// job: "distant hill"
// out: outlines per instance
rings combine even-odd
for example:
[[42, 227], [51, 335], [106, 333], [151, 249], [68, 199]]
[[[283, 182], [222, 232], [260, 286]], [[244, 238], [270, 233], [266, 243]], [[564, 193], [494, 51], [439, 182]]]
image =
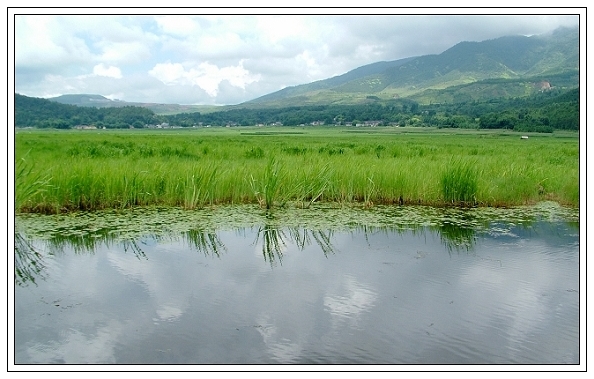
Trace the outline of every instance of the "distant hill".
[[[115, 107], [83, 107], [15, 94], [15, 127], [56, 128], [61, 129], [162, 128], [224, 126], [281, 125], [292, 126], [303, 125], [400, 126], [434, 126], [440, 128], [488, 128], [505, 129], [526, 132], [552, 132], [559, 129], [570, 130], [579, 130], [579, 88], [567, 89], [552, 87], [545, 80], [530, 86], [540, 88], [536, 94], [522, 97], [500, 97], [482, 101], [434, 102], [424, 106], [409, 98], [392, 99], [384, 104], [371, 97], [367, 104], [338, 104], [283, 107], [240, 108], [236, 109], [228, 108], [215, 112], [204, 113], [196, 112], [165, 115], [157, 115], [149, 109], [135, 106]], [[485, 91], [490, 93], [496, 86], [507, 88], [509, 94], [526, 84], [519, 80], [515, 82], [509, 79], [492, 79], [438, 91], [437, 95], [459, 94]]]
[[359, 67], [344, 74], [315, 82], [289, 87], [237, 105], [221, 106], [207, 106], [129, 102], [108, 99], [100, 95], [86, 94], [63, 95], [48, 100], [64, 104], [100, 108], [130, 106], [147, 108], [160, 115], [200, 112], [205, 113], [235, 109], [277, 108], [299, 106], [332, 105], [350, 105], [374, 103], [387, 104], [396, 99], [408, 99], [422, 104], [463, 102], [468, 101], [483, 101], [495, 98], [526, 97], [548, 88], [565, 90], [579, 87], [579, 37], [578, 28], [560, 28], [546, 35], [526, 36], [510, 36], [479, 42], [461, 42], [439, 54], [405, 58], [393, 61], [382, 61]]
[[57, 102], [63, 104], [82, 106], [105, 107], [121, 106], [130, 105], [125, 102], [117, 100], [112, 100], [100, 95], [90, 94], [66, 94], [60, 96], [48, 99], [48, 100]]
[[36, 98], [15, 94], [15, 127], [29, 127], [50, 128], [67, 129], [79, 126], [87, 126], [117, 128], [142, 127], [147, 124], [153, 124], [160, 121], [151, 110], [143, 107], [128, 106], [116, 107], [106, 107], [78, 106], [70, 104], [64, 104], [46, 99]]
[[[563, 87], [569, 88], [578, 86], [579, 52], [578, 29], [561, 28], [547, 35], [531, 36], [510, 36], [479, 42], [462, 42], [438, 55], [429, 55], [389, 62], [380, 62], [358, 68], [340, 76], [303, 85], [287, 88], [244, 103], [243, 106], [286, 106], [298, 104], [310, 105], [317, 104], [354, 104], [367, 102], [370, 97], [385, 100], [396, 98], [413, 97], [426, 102], [432, 101], [429, 95], [439, 95], [441, 90], [491, 79], [505, 79], [525, 82], [521, 94], [525, 96], [541, 90], [531, 83], [553, 80], [548, 78], [563, 78]], [[519, 95], [518, 91], [501, 90], [496, 87], [506, 84], [502, 82], [490, 83], [492, 89], [470, 97], [472, 99], [485, 99], [492, 96]], [[554, 81], [550, 86], [559, 86]]]
[[344, 74], [327, 79], [314, 82], [309, 84], [287, 87], [281, 90], [258, 98], [246, 103], [253, 104], [257, 104], [267, 102], [273, 102], [278, 99], [299, 97], [304, 96], [313, 91], [336, 88], [337, 87], [367, 76], [380, 74], [388, 69], [400, 66], [415, 58], [406, 58], [399, 60], [386, 62], [386, 61], [379, 62], [363, 66], [350, 71]]
[[68, 94], [46, 99], [63, 104], [85, 107], [94, 107], [99, 108], [116, 107], [133, 106], [147, 108], [158, 114], [173, 114], [187, 112], [206, 112], [219, 110], [221, 107], [214, 106], [192, 105], [168, 104], [151, 103], [129, 102], [118, 100], [112, 100], [100, 95], [94, 94]]

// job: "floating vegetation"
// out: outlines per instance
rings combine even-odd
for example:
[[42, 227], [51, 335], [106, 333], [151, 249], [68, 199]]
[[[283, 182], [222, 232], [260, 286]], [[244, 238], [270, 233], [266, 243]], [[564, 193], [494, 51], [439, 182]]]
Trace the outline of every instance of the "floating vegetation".
[[275, 208], [273, 212], [254, 205], [211, 206], [193, 210], [178, 208], [139, 207], [120, 211], [75, 212], [57, 215], [21, 214], [16, 216], [15, 247], [15, 285], [24, 286], [43, 278], [44, 259], [47, 254], [57, 254], [69, 246], [77, 254], [92, 253], [102, 244], [123, 246], [124, 251], [131, 253], [139, 260], [147, 259], [140, 242], [146, 238], [161, 241], [184, 241], [189, 247], [208, 256], [219, 257], [228, 250], [218, 234], [223, 231], [257, 230], [254, 246], [261, 248], [263, 257], [272, 267], [281, 264], [285, 250], [292, 243], [301, 250], [315, 243], [326, 256], [334, 253], [332, 238], [335, 232], [361, 232], [366, 236], [376, 233], [437, 233], [448, 251], [471, 251], [481, 234], [493, 237], [514, 236], [518, 228], [531, 228], [532, 224], [541, 221], [566, 223], [568, 228], [579, 231], [578, 209], [562, 207], [553, 202], [544, 202], [532, 207], [500, 208], [439, 208], [423, 206], [378, 206], [370, 208], [363, 205], [346, 207], [339, 204], [315, 203], [306, 209], [298, 205]]
[[[20, 214], [15, 217], [18, 230], [33, 238], [45, 240], [74, 238], [99, 239], [109, 238], [123, 240], [138, 238], [144, 235], [176, 235], [198, 230], [208, 232], [266, 225], [270, 228], [307, 228], [311, 230], [349, 230], [361, 226], [411, 230], [425, 227], [444, 228], [444, 235], [454, 235], [453, 228], [471, 229], [477, 232], [487, 230], [490, 224], [499, 221], [512, 225], [528, 225], [536, 220], [557, 221], [579, 224], [579, 209], [563, 207], [553, 202], [543, 202], [536, 205], [510, 208], [444, 208], [421, 206], [377, 206], [370, 208], [362, 206], [345, 206], [335, 203], [315, 203], [306, 209], [299, 206], [289, 206], [275, 209], [272, 214], [255, 205], [210, 206], [191, 211], [180, 208], [141, 207], [121, 211], [113, 210], [90, 212], [76, 212], [56, 215]], [[198, 244], [211, 243], [189, 236]]]

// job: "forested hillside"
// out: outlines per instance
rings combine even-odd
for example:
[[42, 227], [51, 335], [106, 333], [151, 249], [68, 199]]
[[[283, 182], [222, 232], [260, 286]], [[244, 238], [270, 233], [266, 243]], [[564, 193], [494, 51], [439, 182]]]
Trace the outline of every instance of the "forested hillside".
[[[413, 97], [421, 104], [432, 102], [478, 100], [504, 96], [528, 96], [540, 90], [532, 85], [542, 80], [550, 82], [551, 86], [568, 89], [578, 87], [579, 53], [579, 37], [577, 29], [561, 28], [548, 35], [524, 36], [511, 36], [478, 42], [462, 42], [439, 54], [422, 56], [390, 62], [380, 62], [360, 67], [343, 75], [312, 83], [287, 88], [244, 103], [245, 107], [258, 107], [321, 104], [359, 104], [365, 102], [367, 96], [375, 96], [381, 100]], [[525, 83], [515, 88], [504, 88], [493, 84], [488, 91], [477, 92], [464, 90], [460, 93], [464, 98], [437, 99], [431, 96], [438, 94], [448, 96], [439, 91], [456, 86], [485, 82], [492, 79], [508, 81], [500, 84]]]
[[138, 107], [106, 108], [91, 108], [60, 104], [46, 100], [15, 95], [15, 123], [17, 127], [60, 128], [71, 128], [81, 125], [111, 128], [133, 128], [153, 127], [164, 123], [169, 127], [280, 125], [290, 126], [309, 125], [394, 126], [431, 126], [447, 128], [501, 128], [519, 131], [551, 132], [556, 129], [579, 130], [579, 89], [563, 90], [552, 88], [529, 97], [513, 98], [496, 98], [485, 101], [476, 101], [423, 105], [409, 99], [395, 99], [389, 102], [379, 102], [371, 96], [364, 105], [325, 105], [254, 109], [236, 109], [202, 114], [198, 112], [169, 115], [156, 115], [150, 110]]
[[150, 109], [129, 106], [117, 108], [106, 108], [84, 107], [62, 104], [44, 99], [36, 98], [15, 94], [15, 127], [29, 127], [48, 128], [67, 129], [82, 125], [92, 125], [97, 127], [116, 128], [129, 128], [130, 126], [139, 127], [156, 122], [155, 114]]

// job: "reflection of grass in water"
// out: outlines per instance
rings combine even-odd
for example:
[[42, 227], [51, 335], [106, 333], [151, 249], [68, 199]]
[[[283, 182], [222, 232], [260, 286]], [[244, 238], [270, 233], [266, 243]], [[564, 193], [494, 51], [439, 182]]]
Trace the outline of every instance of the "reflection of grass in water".
[[355, 232], [362, 233], [368, 246], [371, 246], [369, 236], [381, 233], [386, 235], [395, 234], [401, 235], [406, 234], [418, 235], [423, 236], [428, 231], [434, 231], [438, 233], [442, 242], [448, 251], [464, 249], [468, 251], [474, 248], [476, 241], [476, 229], [472, 227], [464, 226], [451, 222], [443, 221], [436, 225], [432, 226], [416, 225], [386, 226], [376, 226], [358, 225], [352, 229], [351, 233]]
[[[476, 234], [480, 231], [489, 231], [492, 226], [500, 232], [506, 230], [496, 225], [485, 224], [483, 228], [467, 226], [475, 221], [471, 219], [463, 220], [457, 218], [456, 222], [443, 221], [437, 225], [429, 226], [418, 225], [414, 226], [382, 226], [352, 225], [345, 230], [363, 236], [371, 247], [369, 236], [383, 232], [387, 236], [394, 234], [412, 234], [421, 237], [428, 232], [437, 232], [443, 244], [450, 253], [454, 250], [458, 251], [462, 249], [469, 251], [474, 249], [477, 239]], [[312, 229], [305, 227], [283, 227], [270, 221], [258, 229], [254, 245], [260, 243], [264, 260], [274, 267], [277, 262], [281, 264], [288, 242], [292, 243], [301, 251], [316, 243], [325, 256], [336, 252], [331, 240], [335, 234], [331, 228], [326, 231]], [[92, 231], [87, 234], [80, 231], [74, 235], [61, 236], [57, 235], [48, 240], [44, 240], [49, 251], [55, 254], [69, 247], [73, 249], [75, 254], [87, 253], [92, 255], [101, 244], [109, 245], [114, 243], [123, 247], [124, 253], [131, 252], [139, 259], [149, 259], [139, 245], [140, 237], [123, 236], [118, 237], [113, 233]], [[17, 233], [15, 243], [15, 284], [21, 286], [36, 282], [37, 279], [45, 279], [43, 274], [44, 268], [43, 255], [35, 249], [26, 233]], [[208, 232], [191, 230], [181, 234], [187, 242], [189, 247], [208, 255], [220, 257], [225, 246], [216, 232]], [[159, 241], [179, 240], [179, 233], [169, 234], [149, 236]], [[511, 226], [530, 229], [532, 223], [528, 221]], [[579, 224], [574, 222], [564, 223], [569, 229], [578, 230]], [[240, 228], [236, 231], [244, 230]]]
[[[325, 255], [333, 253], [332, 239], [334, 231], [362, 233], [365, 238], [374, 233], [425, 234], [428, 230], [439, 233], [442, 243], [450, 250], [473, 249], [478, 233], [489, 233], [496, 222], [496, 233], [501, 233], [506, 224], [524, 228], [539, 220], [553, 221], [562, 223], [572, 230], [579, 232], [579, 210], [561, 207], [557, 204], [549, 202], [534, 207], [504, 208], [475, 208], [457, 209], [449, 208], [376, 206], [370, 209], [363, 207], [331, 207], [321, 204], [314, 204], [308, 209], [287, 207], [264, 213], [256, 206], [215, 207], [191, 211], [175, 208], [147, 208], [128, 211], [83, 212], [71, 215], [37, 215], [33, 214], [17, 215], [16, 221], [20, 235], [15, 233], [15, 258], [19, 271], [15, 273], [15, 282], [31, 282], [37, 273], [42, 274], [42, 256], [36, 253], [28, 241], [33, 240], [43, 241], [50, 252], [59, 252], [71, 247], [76, 254], [93, 253], [102, 244], [123, 244], [126, 251], [132, 252], [140, 259], [148, 259], [136, 241], [148, 236], [157, 240], [179, 240], [181, 234], [189, 246], [207, 255], [219, 256], [226, 248], [216, 232], [222, 229], [244, 230], [247, 225], [263, 225], [258, 232], [256, 243], [262, 241], [262, 252], [266, 262], [281, 261], [288, 241], [292, 241], [299, 250], [316, 243]], [[202, 230], [194, 230], [199, 224]]]
[[128, 239], [130, 240], [126, 240], [122, 241], [123, 246], [124, 248], [124, 252], [126, 253], [130, 250], [140, 261], [141, 257], [143, 259], [148, 259], [146, 255], [143, 250], [139, 247], [137, 241], [132, 239]]
[[216, 233], [211, 233], [198, 230], [190, 230], [184, 234], [186, 239], [192, 247], [208, 256], [209, 255], [215, 255], [218, 257], [220, 257], [222, 251], [227, 249], [222, 242], [219, 237]]
[[282, 260], [284, 253], [283, 249], [287, 247], [286, 241], [289, 240], [296, 245], [299, 250], [303, 251], [306, 247], [312, 245], [314, 241], [325, 255], [333, 254], [335, 249], [331, 241], [333, 235], [333, 231], [324, 231], [293, 227], [286, 228], [288, 235], [285, 232], [285, 228], [269, 224], [266, 224], [259, 228], [254, 244], [258, 244], [261, 239], [262, 243], [262, 251], [264, 260], [270, 262], [271, 266], [277, 261], [282, 264]]
[[31, 283], [36, 284], [36, 279], [39, 278], [44, 279], [43, 272], [45, 267], [42, 254], [36, 250], [32, 244], [25, 235], [19, 232], [15, 232], [15, 257], [14, 261], [15, 267], [15, 272], [14, 276], [15, 284], [21, 286], [25, 286]]
[[294, 227], [292, 228], [288, 228], [289, 236], [299, 249], [302, 251], [308, 246], [312, 245], [312, 239], [318, 245], [324, 254], [326, 256], [334, 253], [335, 249], [332, 244], [331, 239], [334, 233], [331, 229], [325, 232], [320, 230], [312, 230], [304, 228], [298, 228]]
[[269, 262], [272, 267], [276, 259], [282, 264], [283, 251], [283, 247], [287, 247], [283, 239], [287, 237], [280, 228], [267, 224], [259, 228], [254, 244], [258, 243], [261, 238], [262, 242], [262, 251], [264, 260]]
[[99, 231], [87, 231], [83, 230], [76, 230], [69, 234], [55, 233], [52, 237], [47, 240], [50, 251], [55, 252], [59, 252], [64, 250], [67, 248], [71, 248], [75, 254], [94, 253], [99, 246], [103, 244], [109, 245], [115, 243], [121, 242], [123, 239], [119, 239], [112, 233], [107, 228]]
[[441, 240], [449, 251], [454, 250], [459, 250], [460, 248], [464, 248], [468, 251], [472, 249], [476, 242], [476, 233], [475, 229], [457, 225], [449, 222], [445, 222], [435, 228], [440, 236]]

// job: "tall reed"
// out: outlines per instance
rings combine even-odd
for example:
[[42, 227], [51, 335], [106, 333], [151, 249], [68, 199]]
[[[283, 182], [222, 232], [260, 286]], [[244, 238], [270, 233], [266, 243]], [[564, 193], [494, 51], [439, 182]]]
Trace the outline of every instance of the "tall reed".
[[[259, 204], [267, 209], [273, 208], [274, 202], [280, 200], [279, 196], [281, 192], [281, 183], [283, 175], [281, 172], [281, 167], [278, 161], [272, 156], [268, 161], [262, 176], [258, 179], [251, 176], [251, 182], [252, 190], [257, 199]], [[286, 199], [283, 199], [283, 205]]]
[[49, 189], [49, 185], [51, 178], [50, 176], [39, 171], [34, 171], [34, 165], [28, 161], [23, 157], [16, 162], [15, 169], [15, 210], [19, 210], [29, 202], [37, 195], [42, 193]]
[[463, 161], [459, 159], [451, 159], [441, 177], [441, 185], [443, 197], [445, 202], [472, 204], [476, 203], [476, 197], [478, 188], [477, 173], [475, 168], [475, 164], [467, 161]]
[[186, 175], [183, 192], [184, 194], [184, 207], [187, 209], [192, 209], [209, 204], [213, 204], [215, 197], [215, 192], [217, 168], [204, 165], [194, 169]]
[[[48, 131], [29, 131], [16, 134], [15, 179], [15, 210], [23, 212], [57, 212], [131, 207], [148, 205], [177, 206], [193, 209], [216, 204], [256, 203], [267, 209], [293, 202], [305, 208], [318, 201], [375, 204], [448, 204], [509, 205], [528, 204], [543, 200], [552, 200], [571, 205], [579, 205], [579, 151], [577, 138], [533, 137], [525, 141], [514, 135], [502, 136], [497, 134], [465, 133], [461, 135], [425, 132], [405, 128], [384, 128], [381, 133], [347, 133], [350, 129], [303, 129], [303, 134], [281, 135], [255, 135], [249, 128], [224, 130], [187, 130], [171, 132], [143, 131], [68, 132]], [[287, 129], [275, 129], [279, 134]]]

